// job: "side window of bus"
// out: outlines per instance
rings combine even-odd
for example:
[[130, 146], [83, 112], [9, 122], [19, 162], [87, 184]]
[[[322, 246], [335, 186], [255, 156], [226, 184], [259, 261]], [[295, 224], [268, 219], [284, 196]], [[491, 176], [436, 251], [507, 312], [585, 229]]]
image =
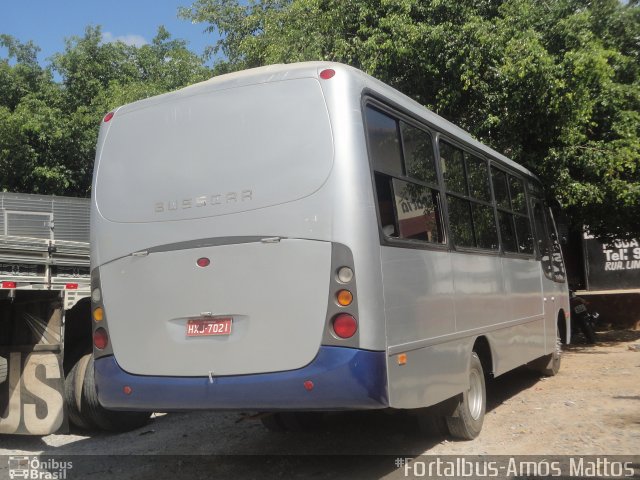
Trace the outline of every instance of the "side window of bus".
[[566, 277], [564, 267], [562, 253], [554, 220], [549, 207], [544, 208], [546, 221], [550, 234], [551, 257], [552, 277], [553, 280], [559, 282], [564, 282]]
[[548, 278], [552, 278], [551, 253], [551, 242], [547, 231], [545, 219], [544, 208], [541, 201], [537, 199], [533, 199], [533, 214], [535, 229], [535, 233], [538, 252], [542, 263], [542, 267], [545, 274]]
[[440, 141], [439, 145], [440, 155], [440, 162], [447, 192], [447, 201], [449, 209], [450, 228], [454, 244], [463, 247], [470, 247], [486, 249], [498, 249], [498, 237], [493, 206], [491, 200], [489, 173], [487, 162], [445, 141]]
[[369, 105], [365, 109], [367, 128], [367, 139], [373, 166], [380, 224], [383, 233], [386, 238], [393, 238], [443, 244], [445, 240], [441, 214], [440, 201], [432, 139], [431, 135], [426, 131], [409, 124]]
[[530, 255], [534, 253], [533, 237], [527, 207], [523, 180], [494, 167], [491, 168], [494, 193], [498, 214], [498, 218], [503, 248], [505, 252], [525, 254]]

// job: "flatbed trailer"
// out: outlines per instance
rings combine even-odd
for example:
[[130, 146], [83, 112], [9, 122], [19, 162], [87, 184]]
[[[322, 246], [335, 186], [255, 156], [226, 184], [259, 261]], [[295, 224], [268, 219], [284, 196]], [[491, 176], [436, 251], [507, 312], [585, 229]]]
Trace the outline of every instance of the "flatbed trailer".
[[90, 409], [86, 401], [85, 377], [94, 373], [87, 369], [92, 351], [90, 312], [89, 221], [90, 199], [1, 192], [0, 197], [0, 433], [41, 435], [67, 431], [70, 422], [82, 427], [100, 426], [88, 417]]

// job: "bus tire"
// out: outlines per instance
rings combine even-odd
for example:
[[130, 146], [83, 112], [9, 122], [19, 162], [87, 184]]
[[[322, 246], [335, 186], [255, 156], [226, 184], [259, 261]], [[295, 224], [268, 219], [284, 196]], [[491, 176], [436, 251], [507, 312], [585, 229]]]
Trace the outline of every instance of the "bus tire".
[[469, 389], [458, 396], [458, 403], [452, 416], [448, 416], [446, 420], [449, 432], [454, 437], [467, 440], [471, 440], [477, 437], [480, 433], [483, 423], [486, 407], [486, 392], [485, 377], [482, 365], [477, 352], [472, 352], [469, 371]]
[[90, 418], [80, 410], [80, 406], [77, 398], [81, 399], [84, 379], [84, 375], [88, 358], [84, 357], [75, 363], [65, 378], [64, 391], [64, 398], [69, 420], [73, 425], [81, 429], [88, 430], [95, 428]]
[[557, 333], [556, 343], [554, 351], [552, 354], [546, 355], [530, 363], [529, 366], [540, 373], [545, 376], [554, 376], [558, 374], [561, 365], [562, 343], [559, 333]]
[[105, 409], [99, 402], [94, 376], [94, 358], [92, 354], [88, 354], [89, 358], [84, 378], [81, 411], [85, 412], [97, 427], [104, 430], [116, 432], [123, 432], [132, 430], [143, 426], [148, 422], [151, 412], [140, 412], [114, 411]]

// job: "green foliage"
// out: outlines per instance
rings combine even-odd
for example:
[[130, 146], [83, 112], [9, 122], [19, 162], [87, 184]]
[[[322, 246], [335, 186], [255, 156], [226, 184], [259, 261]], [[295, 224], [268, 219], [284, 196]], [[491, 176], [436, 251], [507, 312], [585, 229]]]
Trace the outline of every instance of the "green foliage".
[[214, 66], [218, 74], [267, 64], [314, 60], [330, 60], [351, 64], [392, 85], [540, 175], [552, 194], [562, 203], [575, 225], [587, 224], [593, 233], [603, 236], [640, 236], [640, 98], [640, 6], [636, 0], [624, 4], [616, 0], [507, 0], [494, 2], [487, 0], [249, 0], [197, 0], [191, 7], [180, 10], [183, 18], [207, 24], [207, 30], [221, 35], [209, 53], [224, 55]]
[[[204, 65], [204, 60], [187, 49], [186, 42], [172, 38], [164, 27], [160, 27], [156, 36], [150, 44], [139, 47], [127, 45], [121, 42], [103, 43], [100, 27], [88, 27], [83, 37], [73, 37], [67, 40], [64, 52], [54, 55], [50, 66], [41, 67], [37, 61], [38, 48], [30, 42], [23, 44], [8, 35], [0, 35], [0, 45], [7, 53], [6, 59], [0, 58], [0, 188], [4, 190], [50, 194], [85, 196], [89, 194], [97, 138], [100, 121], [105, 113], [120, 105], [172, 90], [209, 78], [211, 73]], [[60, 76], [61, 82], [54, 81], [54, 72]]]

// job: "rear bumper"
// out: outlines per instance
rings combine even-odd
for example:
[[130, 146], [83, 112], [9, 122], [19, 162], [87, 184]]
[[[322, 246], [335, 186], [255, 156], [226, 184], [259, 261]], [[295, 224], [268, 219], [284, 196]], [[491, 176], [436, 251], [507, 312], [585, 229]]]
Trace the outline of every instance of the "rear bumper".
[[[214, 377], [212, 383], [208, 377], [173, 377], [132, 375], [121, 369], [113, 355], [95, 360], [95, 374], [99, 400], [104, 407], [116, 410], [170, 411], [207, 409], [254, 410], [266, 411], [277, 410], [332, 410], [384, 408], [388, 406], [385, 353], [338, 347], [322, 346], [314, 360], [307, 366], [297, 370], [263, 374]], [[303, 386], [306, 380], [313, 382], [313, 389], [308, 390]], [[124, 386], [132, 387], [132, 394], [126, 395], [123, 391]]]

